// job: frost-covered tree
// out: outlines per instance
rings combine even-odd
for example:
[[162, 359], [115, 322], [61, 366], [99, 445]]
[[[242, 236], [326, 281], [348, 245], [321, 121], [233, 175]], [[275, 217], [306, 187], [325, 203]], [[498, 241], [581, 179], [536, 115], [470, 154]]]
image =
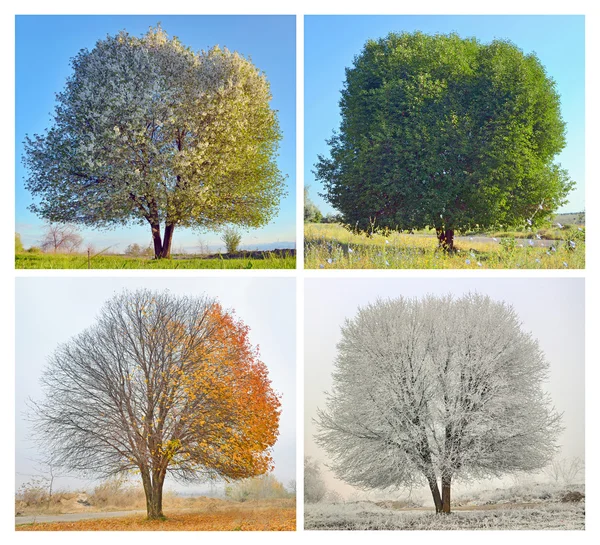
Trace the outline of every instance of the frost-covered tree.
[[276, 114], [269, 106], [271, 96], [268, 80], [251, 62], [240, 55], [218, 47], [196, 53], [167, 35], [159, 26], [139, 39], [123, 32], [99, 41], [91, 51], [83, 49], [72, 61], [73, 72], [58, 95], [52, 125], [44, 134], [26, 138], [24, 162], [29, 172], [25, 185], [37, 200], [30, 209], [50, 222], [75, 223], [101, 228], [137, 223], [150, 226], [156, 258], [169, 257], [175, 227], [219, 228], [225, 225], [258, 227], [268, 222], [274, 214], [283, 192], [282, 176], [274, 162], [281, 135]]
[[330, 453], [332, 466], [337, 476], [352, 485], [363, 488], [382, 488], [428, 484], [438, 513], [449, 513], [452, 480], [492, 477], [518, 471], [533, 471], [546, 465], [556, 453], [556, 439], [560, 429], [560, 418], [541, 386], [548, 373], [548, 364], [536, 340], [523, 330], [514, 309], [508, 305], [477, 294], [470, 294], [459, 298], [430, 296], [420, 299], [380, 300], [363, 308], [343, 326], [333, 377], [333, 391], [328, 395], [327, 409], [319, 412], [317, 441]]
[[304, 460], [304, 497], [306, 503], [316, 503], [322, 501], [325, 497], [327, 493], [327, 488], [321, 474], [321, 469], [317, 461], [312, 459], [309, 455]]

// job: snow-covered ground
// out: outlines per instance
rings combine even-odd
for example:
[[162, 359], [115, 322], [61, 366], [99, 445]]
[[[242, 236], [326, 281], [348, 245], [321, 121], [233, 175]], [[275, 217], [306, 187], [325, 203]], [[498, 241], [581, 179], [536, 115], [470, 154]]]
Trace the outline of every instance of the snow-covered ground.
[[[507, 490], [486, 492], [472, 498], [457, 498], [451, 515], [437, 515], [430, 509], [423, 508], [403, 509], [395, 509], [387, 507], [392, 502], [360, 502], [329, 504], [305, 504], [305, 529], [332, 530], [500, 530], [552, 530], [582, 530], [585, 526], [585, 500], [574, 501], [573, 494], [585, 494], [582, 484], [565, 488], [548, 486], [538, 488], [526, 487], [516, 487]], [[569, 492], [571, 501], [563, 501]]]

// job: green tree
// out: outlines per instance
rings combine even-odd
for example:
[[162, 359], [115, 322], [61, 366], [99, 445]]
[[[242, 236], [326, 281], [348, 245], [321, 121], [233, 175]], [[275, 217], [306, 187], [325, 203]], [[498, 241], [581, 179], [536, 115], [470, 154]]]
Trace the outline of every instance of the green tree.
[[417, 33], [390, 34], [384, 39], [369, 41], [348, 70], [340, 103], [342, 120], [340, 130], [329, 141], [331, 158], [319, 156], [315, 174], [325, 187], [325, 198], [342, 213], [345, 222], [364, 230], [371, 224], [394, 229], [435, 228], [443, 248], [452, 249], [454, 230], [530, 223], [539, 224], [564, 202], [573, 185], [566, 171], [552, 161], [565, 145], [565, 125], [561, 117], [559, 98], [554, 83], [534, 54], [525, 54], [512, 43], [500, 39], [484, 45], [473, 38], [463, 39], [456, 35], [428, 35]]
[[242, 239], [242, 235], [239, 231], [232, 227], [228, 227], [223, 230], [221, 240], [226, 244], [226, 252], [229, 254], [233, 254], [237, 252], [239, 248]]
[[276, 114], [269, 106], [271, 96], [268, 80], [251, 62], [240, 55], [218, 47], [196, 53], [167, 35], [159, 26], [138, 39], [123, 32], [99, 41], [91, 51], [83, 49], [72, 61], [73, 72], [57, 99], [53, 124], [44, 134], [26, 138], [24, 163], [30, 172], [25, 186], [37, 199], [30, 209], [50, 222], [77, 223], [102, 228], [135, 223], [150, 226], [156, 258], [169, 258], [175, 227], [218, 228], [225, 224], [258, 227], [268, 222], [275, 213], [283, 191], [283, 178], [274, 160], [281, 135]]
[[20, 233], [15, 233], [15, 253], [23, 253], [25, 250], [22, 241]]
[[304, 222], [313, 223], [319, 223], [322, 219], [322, 214], [318, 207], [314, 204], [310, 198], [308, 191], [308, 187], [305, 187], [304, 192]]

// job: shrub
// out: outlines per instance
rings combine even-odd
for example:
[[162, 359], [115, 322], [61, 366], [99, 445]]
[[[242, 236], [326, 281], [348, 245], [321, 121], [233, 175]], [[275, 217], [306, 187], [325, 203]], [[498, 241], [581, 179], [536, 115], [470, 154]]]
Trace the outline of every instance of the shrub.
[[290, 494], [281, 483], [272, 474], [268, 474], [239, 481], [225, 488], [225, 496], [233, 500], [242, 502], [253, 499], [264, 499], [287, 498]]
[[237, 253], [242, 237], [241, 233], [234, 228], [226, 228], [223, 232], [221, 239], [226, 245], [226, 251], [228, 254]]
[[93, 494], [88, 497], [90, 504], [99, 507], [129, 507], [143, 505], [145, 501], [143, 490], [139, 487], [132, 486], [121, 479], [112, 479], [102, 483], [95, 488]]

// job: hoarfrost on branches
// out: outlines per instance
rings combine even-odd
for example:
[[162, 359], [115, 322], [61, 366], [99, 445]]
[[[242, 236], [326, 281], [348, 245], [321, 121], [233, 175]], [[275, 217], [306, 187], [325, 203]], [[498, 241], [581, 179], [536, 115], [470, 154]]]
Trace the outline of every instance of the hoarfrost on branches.
[[510, 306], [481, 295], [471, 294], [458, 298], [429, 296], [422, 299], [381, 300], [360, 309], [357, 315], [343, 325], [333, 377], [334, 385], [325, 410], [319, 412], [317, 441], [330, 453], [332, 467], [339, 478], [357, 487], [380, 488], [428, 484], [438, 512], [450, 512], [450, 495], [452, 480], [490, 477], [518, 471], [533, 471], [546, 465], [556, 452], [556, 439], [560, 429], [560, 418], [541, 386], [548, 374], [548, 364], [536, 340], [522, 330], [518, 317]]

